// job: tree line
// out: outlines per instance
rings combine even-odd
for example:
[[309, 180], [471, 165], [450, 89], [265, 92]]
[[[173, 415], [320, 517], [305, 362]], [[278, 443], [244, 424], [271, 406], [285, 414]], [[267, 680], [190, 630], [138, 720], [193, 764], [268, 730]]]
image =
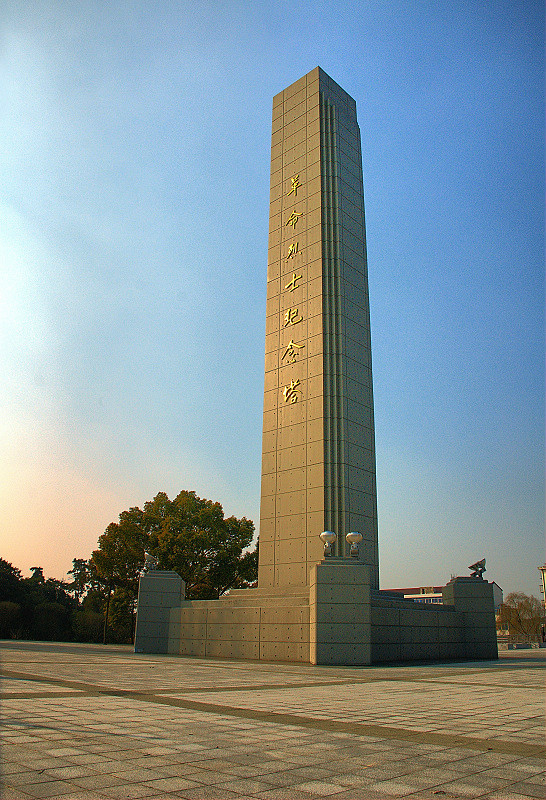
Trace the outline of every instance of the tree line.
[[537, 598], [520, 592], [513, 592], [508, 594], [497, 615], [497, 631], [499, 635], [516, 641], [541, 642], [546, 642], [546, 610], [543, 603]]
[[128, 643], [133, 642], [139, 577], [147, 551], [157, 559], [159, 569], [176, 571], [186, 582], [186, 599], [217, 599], [232, 588], [244, 588], [254, 585], [257, 579], [258, 549], [250, 550], [254, 533], [254, 523], [247, 518], [225, 517], [220, 503], [198, 497], [194, 491], [182, 491], [172, 501], [162, 491], [141, 508], [133, 507], [121, 513], [118, 522], [112, 522], [98, 540], [98, 546], [88, 559], [74, 558], [69, 582], [44, 577], [42, 567], [31, 567], [32, 577], [23, 578], [18, 568], [0, 558], [0, 638], [14, 638], [63, 641]]
[[[18, 568], [0, 557], [0, 639], [12, 638], [57, 641], [129, 643], [133, 641], [139, 576], [144, 564], [146, 551], [157, 559], [158, 568], [177, 572], [186, 582], [186, 599], [218, 599], [230, 589], [256, 585], [258, 569], [258, 547], [250, 551], [254, 533], [254, 523], [247, 518], [225, 517], [220, 503], [200, 498], [192, 491], [182, 491], [172, 501], [162, 491], [141, 508], [134, 507], [122, 512], [117, 523], [112, 522], [98, 540], [98, 546], [88, 559], [74, 558], [69, 582], [46, 577], [41, 566], [31, 567], [31, 576], [25, 579]], [[537, 598], [516, 592], [507, 596], [497, 615], [497, 627], [500, 634], [536, 641], [546, 639], [545, 608]]]

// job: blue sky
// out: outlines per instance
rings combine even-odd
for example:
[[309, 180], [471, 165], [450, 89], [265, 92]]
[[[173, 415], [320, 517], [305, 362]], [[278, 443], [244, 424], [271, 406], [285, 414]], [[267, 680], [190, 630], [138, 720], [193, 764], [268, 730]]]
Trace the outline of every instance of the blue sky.
[[172, 497], [184, 488], [223, 503], [225, 512], [259, 521], [259, 503], [271, 97], [318, 64], [356, 99], [362, 136], [368, 244], [375, 396], [381, 586], [441, 584], [485, 555], [489, 577], [505, 590], [538, 594], [538, 566], [544, 562], [543, 499], [543, 243], [544, 172], [543, 13], [541, 2], [416, 1], [302, 2], [232, 0], [21, 2], [5, 0], [1, 12], [0, 116], [1, 419], [0, 555], [22, 569], [41, 564], [48, 576], [64, 577], [74, 557], [88, 557], [105, 527], [123, 511], [165, 491]]

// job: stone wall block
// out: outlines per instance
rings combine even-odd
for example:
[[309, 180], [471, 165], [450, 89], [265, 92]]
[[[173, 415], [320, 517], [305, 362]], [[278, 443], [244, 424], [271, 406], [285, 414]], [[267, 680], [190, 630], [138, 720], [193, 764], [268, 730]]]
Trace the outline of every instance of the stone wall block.
[[438, 614], [425, 607], [420, 607], [420, 604], [415, 603], [413, 609], [408, 609], [404, 608], [400, 610], [400, 627], [407, 627], [412, 626], [419, 627], [437, 627], [438, 623]]
[[471, 624], [467, 623], [464, 628], [465, 634], [465, 641], [475, 643], [497, 642], [496, 630], [492, 626], [482, 627], [475, 627]]
[[431, 641], [423, 642], [403, 643], [400, 644], [400, 660], [404, 661], [425, 660], [439, 659], [439, 643]]
[[394, 626], [399, 627], [400, 623], [400, 612], [399, 608], [393, 607], [378, 607], [373, 603], [371, 609], [371, 622], [374, 629], [386, 626]]
[[444, 660], [449, 659], [461, 659], [467, 657], [467, 645], [462, 641], [455, 641], [453, 642], [440, 642], [438, 646], [439, 648], [439, 658]]
[[310, 581], [311, 585], [317, 584], [352, 585], [359, 585], [370, 586], [371, 581], [370, 576], [370, 570], [369, 566], [358, 562], [353, 563], [347, 559], [339, 560], [332, 559], [323, 561], [316, 565], [311, 571]]
[[[194, 639], [184, 639], [180, 638], [177, 640], [173, 640], [169, 640], [169, 647], [173, 646], [173, 650], [168, 651], [184, 656], [206, 657], [206, 640]], [[177, 641], [177, 648], [174, 644]]]
[[441, 645], [446, 644], [454, 644], [456, 643], [461, 644], [465, 642], [464, 627], [461, 623], [458, 625], [440, 625], [438, 632], [438, 640]]
[[169, 622], [171, 608], [168, 607], [151, 605], [146, 607], [142, 605], [138, 610], [138, 624], [139, 628], [146, 623], [147, 624], [164, 624]]
[[443, 603], [447, 605], [453, 605], [457, 611], [483, 611], [494, 610], [493, 589], [493, 585], [484, 580], [476, 578], [457, 577], [451, 580], [443, 589]]
[[[180, 637], [185, 639], [196, 638], [202, 639], [207, 637], [207, 626], [206, 622], [195, 621], [197, 622], [181, 622], [177, 624], [177, 629]], [[172, 629], [169, 634], [172, 635]]]
[[261, 622], [262, 626], [281, 623], [285, 624], [304, 625], [308, 625], [309, 621], [309, 606], [297, 607], [280, 607], [277, 602], [276, 605], [262, 609], [261, 616]]
[[312, 664], [369, 664], [371, 659], [370, 588], [370, 567], [360, 563], [352, 563], [348, 560], [341, 561], [324, 561], [314, 566], [311, 571], [309, 596], [310, 612], [309, 657]]
[[471, 644], [467, 643], [466, 646], [467, 651], [466, 658], [472, 658], [478, 660], [485, 659], [489, 660], [498, 658], [498, 653], [497, 640], [488, 643], [486, 642], [476, 642]]
[[483, 628], [490, 629], [495, 622], [494, 610], [484, 612], [474, 612], [470, 611], [464, 612], [464, 616], [466, 625], [473, 628]]
[[[139, 638], [139, 645], [138, 650], [135, 645], [135, 652], [148, 653], [157, 653], [162, 654], [168, 652], [168, 638], [163, 639], [153, 635], [149, 635], [141, 634]], [[136, 636], [135, 641], [136, 643]]]
[[258, 640], [248, 641], [237, 640], [228, 642], [223, 640], [208, 639], [206, 643], [205, 655], [207, 657], [259, 660], [259, 644]]
[[444, 606], [442, 606], [438, 609], [439, 617], [439, 625], [443, 628], [447, 628], [460, 627], [461, 623], [461, 619], [460, 614], [451, 609]]
[[400, 644], [399, 640], [387, 643], [379, 642], [374, 639], [371, 646], [371, 662], [374, 663], [396, 662], [401, 660], [400, 649]]
[[438, 625], [434, 626], [426, 625], [428, 626], [401, 625], [400, 630], [400, 641], [402, 645], [411, 644], [437, 644], [439, 640], [439, 636]]
[[312, 663], [326, 665], [351, 665], [355, 666], [368, 665], [371, 660], [370, 642], [339, 643], [325, 642], [317, 643]]
[[401, 629], [398, 625], [380, 626], [376, 626], [372, 625], [371, 630], [372, 643], [384, 645], [389, 644], [399, 644], [401, 637], [400, 633]]
[[135, 633], [134, 652], [159, 653], [169, 653], [170, 623], [173, 610], [179, 608], [185, 596], [185, 583], [177, 573], [166, 571], [151, 571], [140, 576], [137, 606], [137, 617]]
[[304, 643], [281, 641], [266, 641], [262, 640], [260, 643], [260, 659], [272, 661], [282, 661], [302, 663], [309, 663], [309, 645], [308, 641]]
[[176, 615], [181, 622], [196, 623], [207, 623], [208, 611], [207, 607], [202, 607], [196, 606], [194, 602], [190, 601], [187, 601], [181, 604], [180, 609], [177, 609], [177, 613]]
[[464, 627], [464, 641], [466, 645], [465, 658], [498, 659], [498, 654], [494, 608], [493, 585], [483, 579], [467, 577], [458, 577], [450, 581], [443, 589], [443, 599], [446, 604], [453, 605], [456, 611], [461, 613]]
[[298, 643], [300, 644], [309, 642], [309, 624], [304, 625], [288, 624], [261, 624], [260, 642], [271, 642]]
[[313, 602], [320, 603], [341, 603], [350, 604], [366, 602], [366, 594], [364, 589], [369, 587], [357, 584], [346, 585], [342, 584], [322, 584], [310, 587], [310, 596]]
[[236, 626], [240, 624], [242, 618], [245, 624], [249, 624], [259, 625], [260, 621], [260, 607], [248, 607], [243, 609], [239, 609], [221, 604], [214, 608], [208, 608], [207, 624], [220, 624], [224, 626]]
[[259, 642], [260, 632], [259, 618], [257, 624], [253, 617], [242, 620], [237, 623], [229, 622], [223, 622], [220, 616], [215, 623], [208, 622], [207, 627], [207, 637], [210, 641], [235, 643], [254, 642]]
[[333, 643], [353, 643], [358, 644], [366, 639], [369, 635], [370, 628], [369, 624], [357, 624], [348, 622], [334, 623], [324, 623], [318, 622], [315, 627], [316, 633], [316, 641], [325, 641]]
[[362, 602], [358, 603], [320, 603], [313, 606], [311, 618], [315, 623], [340, 623], [363, 624], [370, 624], [371, 616], [370, 606], [364, 596]]

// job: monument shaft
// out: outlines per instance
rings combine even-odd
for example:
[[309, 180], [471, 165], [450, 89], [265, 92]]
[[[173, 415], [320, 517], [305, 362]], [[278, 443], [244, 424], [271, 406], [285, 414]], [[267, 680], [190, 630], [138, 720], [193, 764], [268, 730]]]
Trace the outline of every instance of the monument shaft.
[[[354, 101], [318, 67], [274, 98], [272, 146], [270, 234], [268, 267], [262, 485], [258, 588], [232, 589], [219, 600], [185, 600], [183, 580], [175, 573], [151, 571], [141, 576], [135, 642], [136, 652], [163, 652], [188, 656], [353, 665], [422, 659], [497, 658], [493, 586], [479, 577], [452, 579], [442, 591], [442, 605], [419, 604], [379, 590], [373, 407], [369, 315], [360, 140]], [[319, 534], [325, 529], [337, 532], [335, 557], [324, 558]], [[350, 556], [344, 535], [355, 530], [363, 535], [358, 559]]]
[[359, 560], [370, 567], [372, 588], [378, 588], [377, 518], [373, 400], [363, 187], [360, 142], [355, 101], [318, 67], [273, 98], [270, 223], [267, 292], [262, 480], [259, 569], [259, 588], [308, 586], [312, 567], [322, 559], [321, 531], [337, 532], [336, 555], [349, 555], [344, 535], [353, 530], [363, 534]]

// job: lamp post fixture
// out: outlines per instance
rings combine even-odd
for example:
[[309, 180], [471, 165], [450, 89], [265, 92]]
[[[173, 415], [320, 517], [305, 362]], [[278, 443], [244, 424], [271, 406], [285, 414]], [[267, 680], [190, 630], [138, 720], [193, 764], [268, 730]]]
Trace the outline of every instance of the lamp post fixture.
[[324, 531], [318, 536], [324, 544], [324, 557], [330, 557], [333, 555], [332, 544], [337, 540], [337, 535], [332, 531]]
[[359, 557], [359, 544], [362, 540], [362, 535], [358, 532], [349, 532], [346, 536], [346, 540], [350, 545], [350, 557], [357, 558]]

